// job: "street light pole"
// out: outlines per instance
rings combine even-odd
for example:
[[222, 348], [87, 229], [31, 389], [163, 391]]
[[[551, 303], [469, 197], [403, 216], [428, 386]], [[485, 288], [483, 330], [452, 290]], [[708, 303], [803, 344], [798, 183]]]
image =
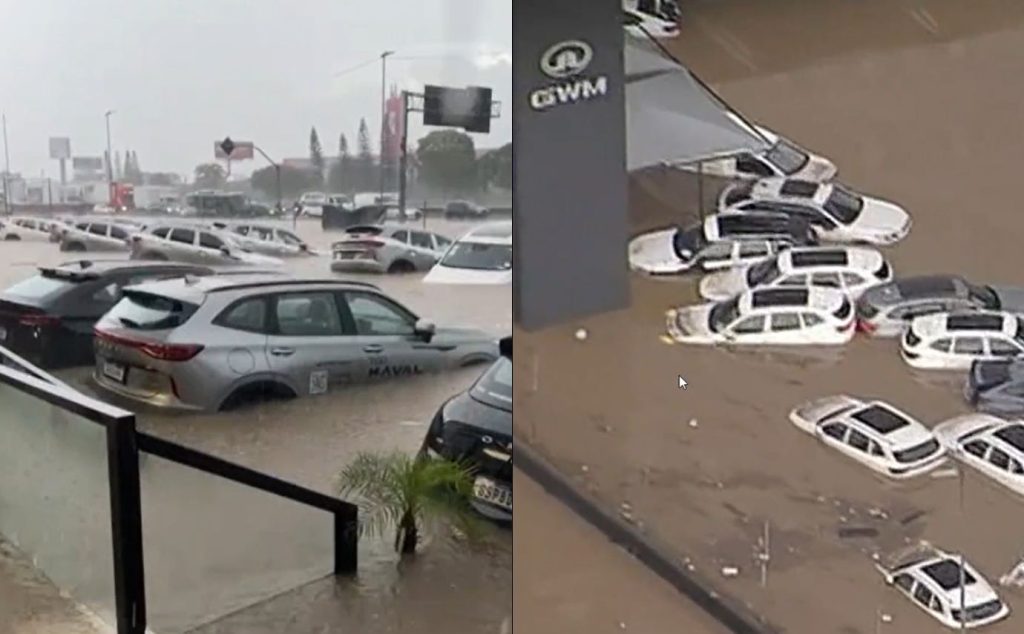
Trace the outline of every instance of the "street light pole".
[[113, 110], [109, 110], [105, 112], [107, 151], [107, 169], [108, 191], [108, 205], [113, 205], [113, 161], [111, 137], [110, 117], [116, 112]]
[[386, 87], [387, 65], [387, 58], [394, 55], [395, 51], [385, 51], [381, 53], [381, 69], [382, 73], [381, 90], [381, 121], [380, 138], [379, 161], [380, 180], [379, 178], [381, 204], [383, 204], [386, 182], [386, 175], [384, 167], [384, 146], [386, 137], [385, 132], [387, 120], [386, 105]]

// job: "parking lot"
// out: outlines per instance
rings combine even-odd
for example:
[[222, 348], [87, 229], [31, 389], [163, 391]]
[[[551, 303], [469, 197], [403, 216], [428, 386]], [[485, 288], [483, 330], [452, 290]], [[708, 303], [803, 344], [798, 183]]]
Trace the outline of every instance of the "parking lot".
[[[436, 408], [450, 396], [465, 389], [484, 369], [478, 366], [445, 374], [393, 379], [320, 396], [266, 404], [229, 413], [197, 415], [170, 414], [142, 409], [98, 392], [89, 378], [90, 368], [63, 369], [57, 375], [83, 391], [137, 412], [140, 429], [319, 490], [331, 492], [334, 475], [360, 451], [417, 450]], [[439, 536], [419, 564], [397, 571], [390, 544], [371, 540], [362, 545], [359, 583], [341, 603], [360, 607], [360, 632], [389, 631], [396, 621], [380, 620], [379, 611], [390, 611], [388, 598], [399, 588], [410, 595], [396, 619], [404, 620], [403, 631], [432, 631], [433, 623], [448, 622], [462, 631], [494, 632], [510, 612], [511, 536], [498, 530], [494, 552], [477, 554]], [[373, 283], [423, 317], [434, 320], [438, 324], [477, 327], [499, 336], [511, 331], [511, 287], [422, 285], [422, 273], [401, 276], [345, 275]], [[36, 265], [51, 265], [81, 257], [86, 259], [121, 258], [128, 254], [61, 254], [55, 244], [5, 243], [0, 248], [0, 285], [7, 286], [34, 273]], [[296, 232], [321, 252], [319, 256], [285, 261], [288, 269], [298, 274], [328, 278], [342, 277], [329, 271], [330, 244], [339, 234], [323, 232], [316, 221], [300, 220]], [[351, 614], [337, 614], [340, 604], [333, 590], [326, 595], [313, 587], [299, 596], [303, 614], [319, 623], [353, 624]], [[273, 631], [273, 615], [288, 611], [289, 595], [279, 598], [274, 609], [240, 614], [208, 631]], [[222, 550], [243, 536], [244, 528], [233, 536], [230, 530], [202, 531], [196, 552]], [[201, 595], [190, 600], [191, 613], [176, 612], [173, 617], [184, 628], [210, 619]], [[184, 577], [152, 579], [150, 591], [153, 597], [165, 592], [188, 593]], [[428, 229], [456, 238], [472, 225], [429, 218]], [[150, 527], [165, 536], [174, 534], [176, 518], [167, 518], [168, 527]], [[166, 562], [147, 562], [147, 570], [180, 570]], [[161, 617], [161, 602], [154, 600], [150, 615]], [[199, 492], [180, 491], [183, 501]], [[182, 479], [182, 485], [202, 483], [196, 479]], [[244, 602], [245, 588], [234, 589]], [[287, 561], [288, 551], [274, 555]], [[231, 509], [221, 509], [230, 518]]]
[[[885, 399], [931, 425], [969, 410], [961, 396], [962, 374], [912, 373], [900, 358], [895, 341], [859, 338], [833, 353], [739, 352], [663, 343], [665, 308], [698, 302], [695, 279], [665, 281], [634, 277], [630, 309], [535, 334], [519, 332], [518, 431], [611, 508], [627, 504], [631, 520], [671, 544], [701, 572], [718, 579], [718, 590], [737, 597], [786, 632], [935, 632], [940, 626], [881, 580], [871, 556], [922, 539], [966, 556], [995, 585], [1023, 554], [1024, 502], [967, 469], [963, 481], [948, 470], [903, 483], [885, 482], [794, 429], [785, 416], [794, 406], [821, 396], [841, 393]], [[927, 2], [928, 14], [886, 2], [763, 3], [730, 1], [695, 4], [671, 48], [740, 111], [836, 161], [843, 182], [902, 204], [915, 220], [909, 239], [885, 251], [898, 274], [957, 273], [984, 282], [1024, 285], [1016, 260], [1022, 222], [1016, 210], [1018, 158], [1024, 137], [1018, 121], [1024, 86], [1021, 82], [1024, 8], [1004, 2], [978, 3], [960, 11], [954, 2]], [[672, 194], [697, 190], [681, 175], [650, 174], [632, 181], [634, 232], [694, 219], [694, 199]], [[997, 587], [1014, 612], [1024, 610], [1022, 590]], [[997, 633], [1020, 631], [1020, 614], [986, 630]], [[763, 577], [758, 556], [767, 523], [770, 559]], [[580, 325], [589, 331], [584, 342], [572, 337]], [[678, 375], [688, 382], [687, 390], [677, 388]]]

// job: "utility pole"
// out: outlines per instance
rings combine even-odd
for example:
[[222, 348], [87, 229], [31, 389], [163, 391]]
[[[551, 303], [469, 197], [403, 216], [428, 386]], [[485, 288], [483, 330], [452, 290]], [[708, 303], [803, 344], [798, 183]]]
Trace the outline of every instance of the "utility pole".
[[10, 162], [8, 142], [6, 113], [2, 114], [2, 127], [4, 150], [5, 167], [3, 179], [4, 197], [4, 211], [6, 215], [11, 215], [10, 202], [9, 182], [10, 170]]
[[[408, 137], [408, 120], [410, 93], [407, 91], [402, 91], [401, 95], [402, 99], [402, 115], [403, 119], [402, 128], [402, 135], [400, 145], [399, 178], [399, 211], [400, 217], [404, 218], [407, 204]], [[426, 213], [424, 208], [424, 221], [426, 217]]]
[[386, 103], [387, 58], [395, 54], [395, 51], [384, 51], [380, 55], [382, 76], [381, 83], [381, 126], [380, 133], [379, 166], [380, 175], [379, 182], [379, 192], [382, 204], [385, 191], [386, 183], [386, 174], [384, 168], [384, 145], [386, 137], [385, 132], [387, 120]]
[[116, 112], [113, 110], [109, 110], [105, 112], [107, 151], [107, 169], [108, 191], [108, 204], [113, 206], [113, 189], [114, 177], [113, 162], [114, 158], [112, 152], [110, 117]]

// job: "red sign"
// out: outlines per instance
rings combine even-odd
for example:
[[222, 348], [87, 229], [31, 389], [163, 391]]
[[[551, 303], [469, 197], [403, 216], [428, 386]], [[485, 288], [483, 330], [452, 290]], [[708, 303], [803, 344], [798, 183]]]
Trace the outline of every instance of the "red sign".
[[382, 160], [386, 162], [396, 162], [400, 159], [401, 151], [401, 143], [403, 132], [403, 100], [396, 88], [392, 88], [391, 95], [386, 102], [383, 136]]

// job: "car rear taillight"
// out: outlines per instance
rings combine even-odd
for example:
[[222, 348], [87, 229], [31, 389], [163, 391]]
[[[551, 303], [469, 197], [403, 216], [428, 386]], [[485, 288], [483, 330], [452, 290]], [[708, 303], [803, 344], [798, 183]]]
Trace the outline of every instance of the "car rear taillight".
[[28, 327], [51, 327], [59, 325], [61, 320], [56, 316], [44, 314], [27, 314], [19, 317], [19, 324]]
[[94, 332], [97, 338], [107, 342], [137, 350], [156, 360], [175, 362], [187, 361], [195, 357], [206, 347], [198, 344], [175, 344], [145, 341], [117, 335], [97, 328]]
[[862, 319], [858, 319], [856, 323], [858, 331], [867, 334], [873, 334], [877, 329], [877, 325], [870, 322]]

